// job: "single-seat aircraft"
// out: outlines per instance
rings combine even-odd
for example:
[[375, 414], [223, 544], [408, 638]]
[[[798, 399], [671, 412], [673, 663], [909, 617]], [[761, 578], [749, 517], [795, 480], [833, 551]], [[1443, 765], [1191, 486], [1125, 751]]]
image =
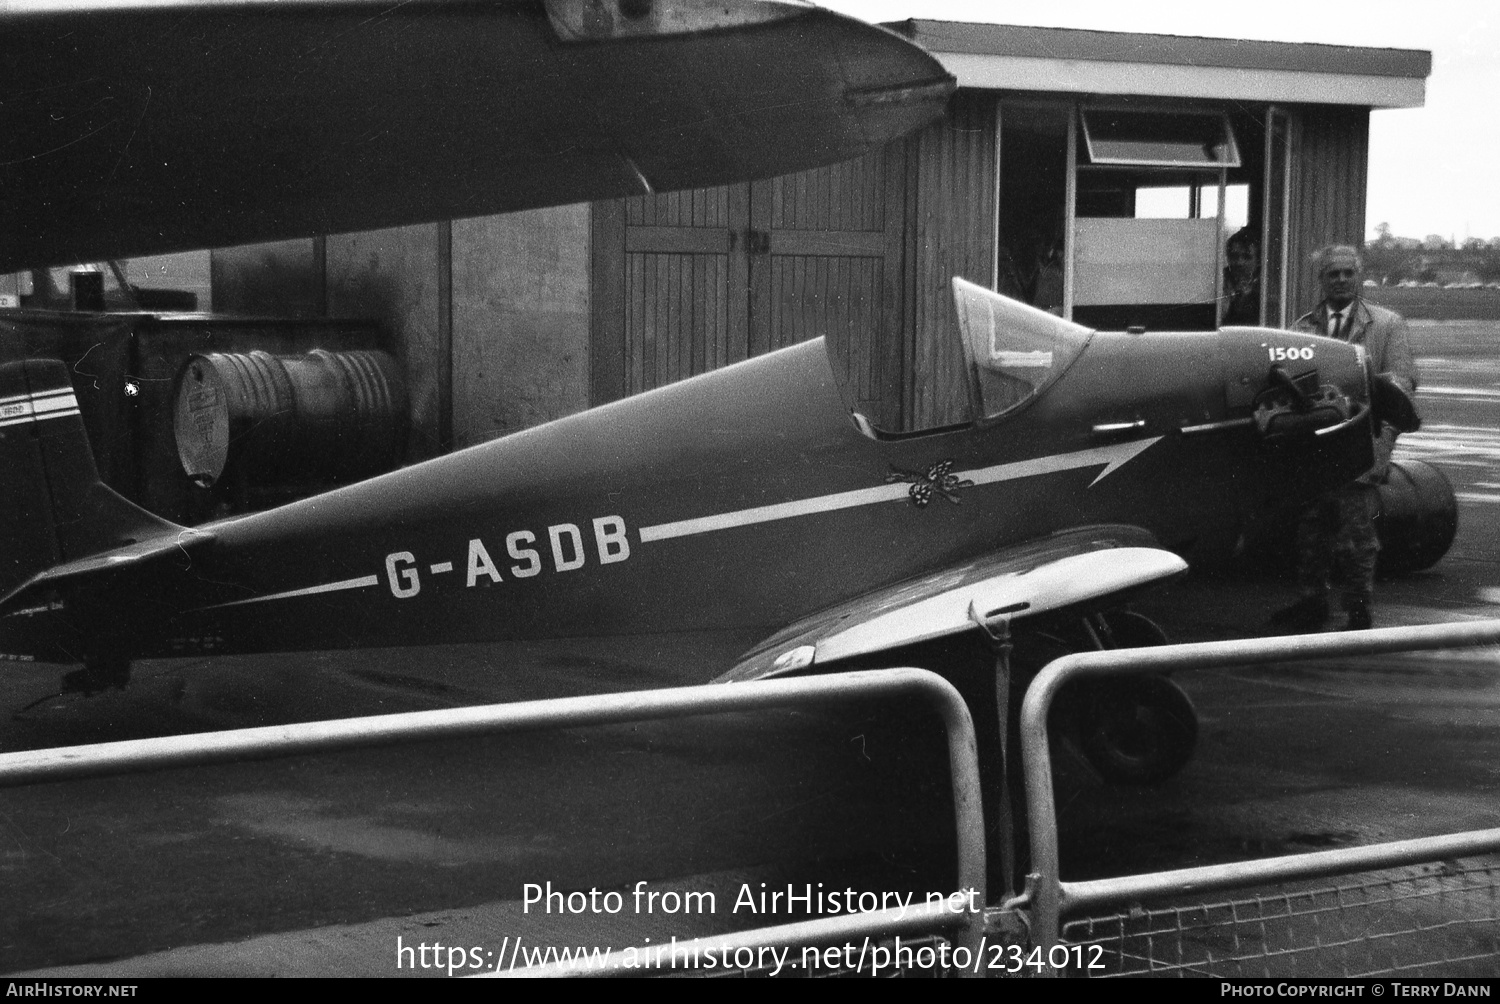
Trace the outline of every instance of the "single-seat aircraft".
[[[728, 681], [910, 661], [922, 647], [1012, 621], [1019, 645], [1150, 643], [1151, 626], [1113, 611], [1130, 592], [1181, 573], [1192, 540], [1229, 531], [1264, 506], [1312, 497], [1359, 474], [1372, 463], [1371, 411], [1381, 385], [1358, 346], [1268, 328], [1153, 334], [1095, 332], [958, 279], [953, 288], [972, 387], [969, 421], [921, 433], [886, 432], [846, 401], [825, 341], [817, 339], [287, 506], [201, 527], [178, 527], [140, 510], [99, 483], [65, 367], [38, 359], [0, 366], [0, 590], [0, 659], [84, 665], [69, 678], [76, 690], [124, 684], [131, 660], [219, 654], [677, 632], [759, 633], [765, 640], [709, 674]], [[30, 197], [4, 185], [6, 210], [25, 224], [0, 236], [0, 268], [288, 234], [308, 227], [362, 225], [613, 195], [649, 184], [696, 185], [851, 156], [930, 117], [952, 85], [933, 61], [887, 33], [791, 3], [537, 2], [403, 5], [379, 17], [456, 14], [459, 36], [423, 27], [477, 60], [469, 35], [493, 13], [505, 51], [550, 65], [550, 84], [572, 88], [537, 114], [508, 108], [526, 129], [518, 149], [463, 146], [464, 155], [500, 161], [441, 164], [422, 147], [432, 134], [371, 138], [377, 156], [409, 159], [401, 170], [356, 164], [347, 179], [327, 166], [339, 136], [281, 139], [167, 174], [133, 151], [187, 142], [146, 128], [160, 102], [177, 101], [166, 121], [195, 139], [231, 140], [246, 124], [229, 100], [218, 123], [201, 97], [141, 93], [136, 133], [79, 164], [57, 134], [20, 173]], [[1197, 731], [1189, 703], [1167, 680], [1125, 700], [1126, 731], [1143, 721], [1160, 735], [1141, 743], [1095, 720], [1090, 761], [1114, 780], [1159, 780], [1183, 766]], [[214, 38], [193, 21], [263, 16], [268, 50], [337, 46], [339, 17], [374, 7], [350, 3], [126, 4], [166, 34], [180, 13], [195, 44]], [[790, 38], [798, 80], [791, 117], [737, 91], [778, 84], [659, 63], [688, 50], [753, 61]], [[56, 50], [69, 26], [108, 24], [116, 6], [3, 18]], [[629, 95], [566, 81], [593, 58], [637, 72]], [[521, 193], [466, 202], [441, 186], [501, 174]], [[345, 87], [317, 55], [305, 81], [254, 80], [250, 88]], [[499, 61], [489, 112], [530, 79]], [[704, 93], [658, 93], [674, 72], [705, 74]], [[154, 69], [183, 88], [213, 71], [206, 63]], [[262, 157], [265, 192], [243, 177], [238, 155]], [[58, 205], [75, 184], [102, 219]], [[194, 206], [158, 229], [152, 221], [179, 198]], [[289, 10], [320, 27], [310, 37], [277, 18]], [[97, 38], [90, 57], [133, 79]], [[818, 125], [817, 150], [803, 147], [802, 112]], [[72, 181], [44, 176], [54, 146]], [[634, 17], [673, 35], [618, 30]], [[223, 213], [207, 211], [216, 189], [229, 193]], [[92, 144], [84, 116], [73, 146]], [[56, 230], [33, 200], [62, 214]], [[304, 95], [289, 116], [315, 115]], [[64, 71], [30, 62], [45, 81]], [[95, 83], [79, 70], [79, 95]]]

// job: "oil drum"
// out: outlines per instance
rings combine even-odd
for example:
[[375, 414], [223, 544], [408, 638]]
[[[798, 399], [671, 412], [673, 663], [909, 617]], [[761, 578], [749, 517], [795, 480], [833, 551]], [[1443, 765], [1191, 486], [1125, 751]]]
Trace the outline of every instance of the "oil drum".
[[250, 483], [261, 485], [354, 481], [397, 467], [404, 454], [408, 417], [406, 388], [395, 359], [381, 351], [330, 351], [318, 349], [299, 355], [276, 355], [258, 350], [245, 353], [206, 353], [189, 356], [177, 374], [174, 397], [174, 433], [179, 456], [186, 475], [201, 485], [212, 485], [234, 468]]
[[1425, 569], [1432, 566], [1447, 552], [1455, 537], [1457, 526], [1457, 501], [1451, 485], [1440, 469], [1422, 461], [1403, 460], [1392, 462], [1388, 481], [1378, 488], [1380, 511], [1377, 524], [1381, 545], [1379, 568], [1382, 573], [1398, 575]]

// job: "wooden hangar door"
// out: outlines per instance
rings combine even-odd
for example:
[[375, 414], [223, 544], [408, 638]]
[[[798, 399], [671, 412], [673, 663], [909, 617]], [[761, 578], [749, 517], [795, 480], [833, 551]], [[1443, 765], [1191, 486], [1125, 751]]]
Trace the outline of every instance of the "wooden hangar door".
[[637, 393], [819, 335], [828, 335], [843, 378], [864, 411], [885, 427], [901, 428], [904, 368], [902, 348], [905, 146], [899, 144], [839, 165], [753, 183], [596, 203], [593, 229], [591, 398], [594, 405]]

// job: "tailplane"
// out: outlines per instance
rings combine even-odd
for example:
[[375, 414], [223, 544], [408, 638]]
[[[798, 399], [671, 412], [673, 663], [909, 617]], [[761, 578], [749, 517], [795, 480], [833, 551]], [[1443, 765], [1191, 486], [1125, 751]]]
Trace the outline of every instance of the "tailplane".
[[36, 573], [59, 564], [136, 543], [163, 534], [176, 534], [182, 529], [136, 506], [100, 482], [67, 368], [59, 361], [34, 359], [0, 365], [0, 481], [0, 596], [6, 595]]

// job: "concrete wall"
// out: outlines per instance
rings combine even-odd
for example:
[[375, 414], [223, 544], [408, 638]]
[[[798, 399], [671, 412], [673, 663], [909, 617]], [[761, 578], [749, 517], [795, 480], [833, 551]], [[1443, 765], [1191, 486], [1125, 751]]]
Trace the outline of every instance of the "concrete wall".
[[211, 256], [206, 250], [182, 253], [130, 259], [125, 265], [124, 269], [128, 283], [138, 287], [161, 290], [174, 290], [191, 293], [196, 297], [198, 311], [206, 312], [218, 309], [212, 297]]
[[215, 249], [211, 254], [212, 309], [227, 313], [299, 318], [324, 316], [325, 308], [325, 278], [323, 273], [322, 248], [316, 239], [302, 239]]
[[454, 447], [462, 447], [545, 422], [587, 408], [589, 390], [589, 324], [590, 208], [586, 203], [454, 222], [452, 250], [453, 404]]
[[380, 321], [393, 336], [393, 346], [406, 374], [412, 422], [408, 451], [409, 460], [423, 459], [443, 452], [451, 435], [451, 364], [448, 322], [448, 223], [425, 225], [326, 237], [327, 302], [328, 316], [338, 318], [368, 318]]
[[405, 371], [411, 403], [412, 434], [407, 458], [414, 461], [539, 424], [587, 408], [589, 390], [589, 329], [590, 205], [584, 204], [461, 221], [215, 250], [212, 261], [215, 307], [227, 312], [297, 318], [318, 317], [374, 319], [382, 324]]

